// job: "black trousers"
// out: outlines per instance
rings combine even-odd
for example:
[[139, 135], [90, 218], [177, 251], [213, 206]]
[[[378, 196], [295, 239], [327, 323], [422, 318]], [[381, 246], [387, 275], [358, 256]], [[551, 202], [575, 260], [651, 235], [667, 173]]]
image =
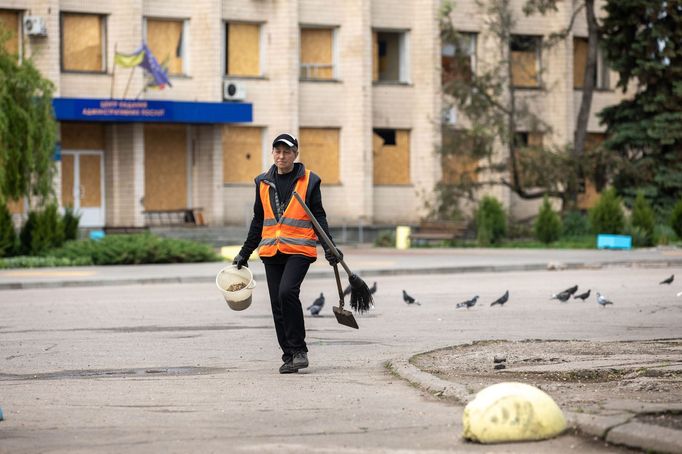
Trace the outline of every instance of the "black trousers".
[[292, 358], [293, 354], [299, 351], [308, 351], [305, 341], [305, 330], [303, 310], [299, 297], [301, 284], [306, 275], [311, 263], [311, 259], [301, 255], [288, 255], [284, 263], [270, 263], [264, 262], [273, 316], [278, 342], [283, 352], [282, 358], [285, 362]]

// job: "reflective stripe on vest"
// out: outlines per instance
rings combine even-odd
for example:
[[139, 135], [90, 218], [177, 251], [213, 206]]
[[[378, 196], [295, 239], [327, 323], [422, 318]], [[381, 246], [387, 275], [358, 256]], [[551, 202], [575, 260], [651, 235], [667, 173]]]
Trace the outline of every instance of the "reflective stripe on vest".
[[[271, 184], [262, 180], [259, 189], [260, 198], [263, 206], [264, 214], [263, 226], [261, 234], [262, 239], [259, 245], [259, 256], [264, 257], [272, 257], [279, 251], [286, 254], [299, 254], [315, 258], [317, 254], [317, 238], [311, 221], [307, 214], [296, 199], [292, 196], [282, 216], [278, 222], [272, 208], [270, 197]], [[306, 170], [304, 176], [296, 181], [294, 190], [304, 198], [307, 192], [310, 176], [310, 170]]]

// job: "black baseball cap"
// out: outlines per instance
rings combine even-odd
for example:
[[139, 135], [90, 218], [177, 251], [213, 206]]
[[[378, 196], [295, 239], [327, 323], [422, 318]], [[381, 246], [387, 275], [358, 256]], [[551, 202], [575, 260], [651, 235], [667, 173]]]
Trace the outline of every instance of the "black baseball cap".
[[296, 137], [291, 134], [285, 133], [278, 135], [274, 140], [272, 144], [273, 147], [275, 147], [277, 143], [283, 143], [290, 147], [294, 147], [298, 148], [298, 142], [296, 138]]

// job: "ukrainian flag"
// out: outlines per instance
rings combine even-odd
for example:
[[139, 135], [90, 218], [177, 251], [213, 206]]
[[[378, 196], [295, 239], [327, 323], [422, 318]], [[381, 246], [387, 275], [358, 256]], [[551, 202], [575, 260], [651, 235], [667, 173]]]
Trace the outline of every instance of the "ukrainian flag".
[[116, 51], [115, 56], [114, 63], [119, 66], [127, 68], [132, 68], [141, 64], [145, 56], [145, 48], [141, 48], [133, 54], [125, 54], [117, 52]]

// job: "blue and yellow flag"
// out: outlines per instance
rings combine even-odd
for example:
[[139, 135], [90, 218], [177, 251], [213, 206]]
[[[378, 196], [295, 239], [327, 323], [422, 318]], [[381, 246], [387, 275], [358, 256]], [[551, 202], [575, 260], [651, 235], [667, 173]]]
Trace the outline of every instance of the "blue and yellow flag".
[[119, 66], [127, 68], [131, 68], [140, 65], [144, 59], [145, 55], [145, 51], [144, 47], [142, 47], [135, 52], [131, 54], [125, 54], [117, 52], [116, 51], [115, 56], [114, 63]]

